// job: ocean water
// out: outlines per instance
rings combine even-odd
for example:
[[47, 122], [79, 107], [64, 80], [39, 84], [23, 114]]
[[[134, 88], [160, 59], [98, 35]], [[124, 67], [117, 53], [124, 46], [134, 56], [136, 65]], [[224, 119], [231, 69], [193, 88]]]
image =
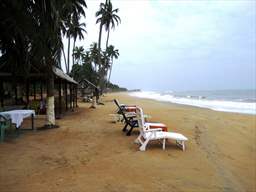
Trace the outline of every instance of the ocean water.
[[164, 92], [150, 91], [141, 91], [128, 93], [132, 96], [143, 98], [153, 99], [155, 100], [168, 102], [199, 107], [206, 108], [218, 111], [230, 112], [241, 113], [256, 115], [256, 90], [216, 90], [212, 91], [190, 91], [178, 92], [168, 91]]

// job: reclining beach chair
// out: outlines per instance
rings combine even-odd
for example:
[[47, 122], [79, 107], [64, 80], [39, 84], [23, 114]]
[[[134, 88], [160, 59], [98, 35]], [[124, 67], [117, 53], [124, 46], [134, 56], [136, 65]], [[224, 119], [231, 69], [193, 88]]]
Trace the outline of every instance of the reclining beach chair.
[[125, 121], [125, 125], [122, 130], [124, 132], [128, 131], [127, 130], [127, 127], [130, 126], [130, 128], [127, 133], [127, 134], [125, 135], [130, 136], [132, 131], [134, 127], [138, 127], [138, 123], [137, 119], [135, 119], [137, 115], [135, 114], [137, 113], [133, 112], [125, 113], [124, 108], [122, 108], [119, 104], [119, 102], [115, 99], [114, 98], [114, 102], [117, 106], [119, 110], [118, 111], [123, 117], [124, 123]]
[[120, 104], [118, 100], [116, 99], [114, 99], [115, 104], [117, 105], [118, 109], [117, 113], [120, 113], [120, 109], [121, 109], [125, 112], [134, 112], [135, 114], [136, 110], [136, 105], [132, 105]]
[[116, 103], [117, 109], [117, 110], [115, 114], [111, 114], [109, 115], [113, 117], [113, 122], [124, 122], [124, 119], [122, 114], [121, 113], [121, 109], [126, 115], [126, 117], [135, 116], [136, 112], [136, 106], [134, 105], [130, 105], [120, 104], [116, 98], [114, 101], [115, 105]]
[[181, 147], [184, 152], [185, 148], [185, 141], [189, 140], [184, 136], [182, 134], [171, 132], [167, 132], [163, 131], [161, 126], [158, 127], [157, 124], [153, 127], [155, 128], [150, 127], [150, 125], [144, 122], [143, 114], [143, 110], [141, 108], [137, 108], [137, 117], [138, 125], [140, 130], [140, 134], [136, 140], [134, 141], [142, 146], [139, 147], [140, 151], [145, 151], [148, 143], [153, 140], [158, 140], [162, 141], [163, 146], [162, 146], [164, 151], [165, 149], [166, 138], [167, 139], [172, 139], [176, 141], [177, 146]]

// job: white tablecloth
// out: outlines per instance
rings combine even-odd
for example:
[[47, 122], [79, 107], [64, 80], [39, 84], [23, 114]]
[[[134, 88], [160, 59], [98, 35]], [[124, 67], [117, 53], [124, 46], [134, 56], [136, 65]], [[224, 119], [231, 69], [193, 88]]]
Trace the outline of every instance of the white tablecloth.
[[23, 119], [29, 117], [33, 114], [35, 117], [35, 111], [33, 110], [12, 110], [10, 111], [0, 112], [0, 114], [8, 117], [11, 119], [12, 123], [16, 124], [16, 126], [18, 129], [23, 121]]

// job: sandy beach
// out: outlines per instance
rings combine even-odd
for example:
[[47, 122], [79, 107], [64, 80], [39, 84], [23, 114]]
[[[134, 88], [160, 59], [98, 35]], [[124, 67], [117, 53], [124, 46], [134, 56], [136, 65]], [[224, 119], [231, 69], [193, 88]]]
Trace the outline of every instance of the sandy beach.
[[[128, 192], [150, 191], [154, 192], [177, 191], [209, 192], [222, 191], [252, 192], [256, 190], [256, 116], [240, 114], [220, 112], [204, 109], [132, 97], [124, 93], [107, 94], [103, 98], [105, 105], [99, 105], [97, 109], [89, 109], [90, 103], [79, 103], [79, 108], [56, 121], [60, 128], [49, 130], [27, 131], [22, 132], [18, 138], [8, 140], [0, 145], [0, 192], [73, 192], [92, 191], [103, 192], [107, 191]], [[119, 123], [113, 123], [110, 114], [116, 112], [116, 107], [112, 101], [115, 97], [124, 104], [135, 104], [142, 107], [145, 113], [152, 115], [151, 120], [167, 124], [169, 131], [179, 132], [188, 137], [185, 153], [177, 147], [173, 141], [167, 143], [166, 150], [162, 150], [161, 145], [156, 142], [149, 144], [146, 152], [140, 152], [134, 141], [138, 135], [138, 130], [134, 131], [130, 137], [126, 136], [121, 130], [123, 125]], [[35, 124], [38, 128], [44, 124], [44, 116], [36, 116]], [[23, 127], [29, 126], [30, 120], [24, 122]]]

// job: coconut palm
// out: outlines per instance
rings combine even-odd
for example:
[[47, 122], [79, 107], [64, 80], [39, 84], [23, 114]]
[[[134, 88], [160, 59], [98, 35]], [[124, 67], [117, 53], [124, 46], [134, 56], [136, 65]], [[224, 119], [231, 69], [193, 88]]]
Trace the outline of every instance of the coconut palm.
[[[66, 32], [65, 32], [68, 39], [68, 43], [67, 60], [66, 73], [68, 74], [70, 71], [70, 42], [72, 37], [74, 40], [73, 45], [73, 49], [74, 49], [77, 37], [81, 40], [82, 39], [84, 38], [83, 33], [87, 31], [84, 29], [85, 25], [85, 23], [79, 23], [79, 20], [76, 20], [76, 17], [72, 17], [72, 21], [70, 21], [66, 22], [67, 29]], [[73, 59], [73, 64], [74, 62], [74, 57]]]
[[87, 6], [84, 0], [65, 0], [67, 1], [66, 4], [63, 5], [63, 10], [61, 15], [62, 15], [65, 22], [65, 24], [62, 31], [63, 31], [63, 33], [68, 39], [67, 57], [66, 68], [66, 73], [69, 73], [70, 71], [70, 44], [71, 38], [75, 38], [74, 39], [73, 49], [75, 47], [75, 43], [78, 36], [80, 38], [78, 39], [83, 39], [83, 32], [86, 32], [84, 28], [85, 28], [85, 23], [80, 23], [79, 21], [81, 17], [82, 16], [86, 17], [85, 16], [84, 8], [87, 8]]
[[108, 45], [110, 30], [110, 28], [114, 29], [116, 25], [117, 25], [122, 22], [121, 21], [120, 17], [115, 13], [118, 13], [119, 9], [113, 9], [113, 8], [112, 4], [110, 0], [108, 0], [107, 5], [106, 18], [105, 29], [107, 32], [106, 48], [107, 50]]
[[99, 22], [100, 26], [99, 30], [98, 45], [98, 49], [101, 50], [101, 42], [102, 32], [102, 28], [107, 21], [106, 20], [107, 4], [108, 1], [106, 0], [106, 2], [105, 3], [101, 3], [100, 5], [100, 9], [96, 12], [95, 16], [98, 17], [96, 21], [96, 24], [98, 24]]
[[108, 82], [107, 80], [108, 84], [110, 83], [110, 79], [113, 65], [113, 61], [114, 57], [116, 60], [119, 56], [119, 50], [114, 48], [113, 44], [112, 46], [111, 44], [106, 50], [108, 57], [110, 57], [111, 60], [109, 73]]
[[[52, 68], [53, 66], [60, 67], [60, 63], [61, 49], [63, 48], [62, 39], [62, 33], [64, 33], [65, 23], [69, 15], [76, 15], [78, 18], [80, 14], [84, 15], [83, 7], [86, 5], [84, 0], [62, 0], [64, 1], [53, 0], [49, 1], [45, 0], [36, 0], [38, 1], [30, 0], [23, 1], [15, 0], [10, 1], [8, 0], [2, 0], [0, 4], [0, 53], [0, 68], [7, 66], [8, 68], [14, 75], [20, 73], [26, 79], [28, 76], [31, 67], [37, 70], [46, 72], [47, 76], [47, 82], [48, 87], [47, 94], [47, 120], [46, 124], [50, 126], [55, 126], [54, 101], [54, 76]], [[67, 9], [67, 7], [74, 7], [72, 8]]]
[[[106, 0], [105, 3], [101, 3], [100, 5], [100, 9], [96, 12], [96, 16], [97, 18], [96, 23], [99, 23], [100, 25], [99, 35], [98, 44], [98, 48], [100, 53], [101, 51], [101, 41], [102, 31], [102, 27], [105, 26], [105, 29], [108, 33], [106, 44], [106, 48], [107, 48], [108, 42], [109, 37], [110, 27], [114, 28], [115, 26], [115, 24], [119, 24], [121, 21], [120, 17], [115, 14], [118, 12], [118, 9], [114, 9], [110, 0]], [[108, 63], [101, 63], [102, 59], [98, 58], [99, 70], [99, 74], [100, 78], [99, 85], [103, 91], [104, 86], [104, 82], [103, 82], [106, 75], [104, 68], [107, 64]]]
[[85, 56], [84, 49], [81, 45], [80, 47], [75, 47], [73, 50], [73, 55], [72, 55], [76, 62], [75, 64], [81, 64], [82, 61]]
[[[84, 38], [84, 37], [83, 33], [87, 33], [85, 29], [84, 28], [86, 27], [85, 23], [79, 23], [79, 20], [74, 20], [73, 23], [74, 27], [73, 25], [73, 33], [72, 35], [74, 40], [73, 43], [73, 52], [74, 54], [74, 50], [77, 38], [78, 36], [79, 40], [85, 39]], [[74, 56], [72, 57], [73, 59], [73, 63], [71, 64], [74, 64]]]
[[97, 46], [97, 42], [96, 44], [95, 42], [91, 44], [90, 47], [90, 54], [91, 62], [95, 63], [94, 64], [95, 71], [97, 71], [97, 68], [99, 68], [99, 66], [97, 66], [99, 55], [100, 54], [98, 49]]

